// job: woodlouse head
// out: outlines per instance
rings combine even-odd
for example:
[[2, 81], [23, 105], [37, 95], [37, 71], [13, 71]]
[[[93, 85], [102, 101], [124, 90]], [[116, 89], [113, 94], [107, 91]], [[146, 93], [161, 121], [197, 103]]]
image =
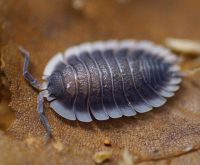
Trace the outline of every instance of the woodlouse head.
[[50, 76], [49, 76], [47, 80], [48, 82], [47, 89], [51, 97], [52, 96], [57, 97], [62, 96], [65, 89], [64, 90], [64, 85], [62, 80], [62, 76], [60, 72], [55, 72]]

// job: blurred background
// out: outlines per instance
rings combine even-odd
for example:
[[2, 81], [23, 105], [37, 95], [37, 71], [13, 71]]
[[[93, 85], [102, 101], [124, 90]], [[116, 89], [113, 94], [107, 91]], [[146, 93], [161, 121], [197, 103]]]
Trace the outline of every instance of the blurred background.
[[1, 30], [4, 34], [1, 34], [1, 41], [10, 40], [17, 42], [20, 44], [26, 44], [31, 46], [35, 46], [40, 42], [41, 47], [48, 46], [48, 44], [57, 43], [56, 47], [60, 50], [57, 45], [67, 47], [71, 44], [88, 41], [116, 38], [150, 39], [155, 41], [160, 42], [165, 38], [171, 36], [182, 38], [188, 38], [199, 39], [199, 27], [200, 23], [199, 0], [142, 0], [138, 1], [134, 0], [50, 0], [37, 0], [33, 1], [29, 0], [1, 0], [0, 4], [1, 20]]

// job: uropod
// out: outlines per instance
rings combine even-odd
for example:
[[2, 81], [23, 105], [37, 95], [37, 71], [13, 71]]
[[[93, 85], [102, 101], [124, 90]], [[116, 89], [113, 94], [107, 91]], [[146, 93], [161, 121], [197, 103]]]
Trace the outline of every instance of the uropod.
[[21, 47], [19, 48], [25, 59], [23, 73], [26, 80], [34, 87], [40, 91], [38, 98], [38, 105], [37, 109], [40, 115], [40, 119], [47, 131], [47, 136], [51, 135], [51, 129], [43, 109], [44, 97], [50, 102], [50, 107], [59, 115], [68, 120], [78, 120], [82, 122], [90, 122], [94, 119], [99, 120], [106, 120], [110, 118], [119, 118], [123, 116], [133, 116], [138, 113], [142, 113], [150, 111], [155, 107], [159, 107], [166, 103], [166, 98], [172, 97], [177, 90], [182, 79], [182, 73], [178, 65], [180, 59], [172, 53], [166, 48], [148, 41], [122, 40], [123, 41], [113, 40], [101, 41], [90, 43], [85, 43], [69, 48], [63, 53], [58, 53], [49, 61], [44, 70], [43, 77], [44, 83], [40, 84], [28, 71], [29, 61], [30, 57], [29, 52]]

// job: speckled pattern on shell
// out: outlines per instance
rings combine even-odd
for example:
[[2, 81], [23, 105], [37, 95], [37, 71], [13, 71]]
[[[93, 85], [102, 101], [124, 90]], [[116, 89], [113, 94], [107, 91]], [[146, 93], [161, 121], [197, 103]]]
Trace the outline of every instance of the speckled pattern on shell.
[[150, 111], [155, 107], [159, 107], [166, 103], [166, 98], [173, 96], [175, 91], [179, 90], [179, 84], [181, 81], [181, 72], [178, 65], [179, 59], [167, 49], [148, 41], [121, 40], [123, 41], [112, 40], [108, 41], [100, 41], [92, 43], [86, 43], [69, 48], [63, 53], [59, 53], [52, 58], [47, 65], [44, 71], [44, 77], [47, 82], [47, 89], [49, 96], [54, 100], [49, 104], [59, 115], [67, 119], [72, 120], [78, 119], [79, 121], [88, 122], [92, 121], [94, 118], [98, 120], [106, 120], [110, 118], [118, 118], [124, 116], [134, 116], [137, 112], [142, 113]]

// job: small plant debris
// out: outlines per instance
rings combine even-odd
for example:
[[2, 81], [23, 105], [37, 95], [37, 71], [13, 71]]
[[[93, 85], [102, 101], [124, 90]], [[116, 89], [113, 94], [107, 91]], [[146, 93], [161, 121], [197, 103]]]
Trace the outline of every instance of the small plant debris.
[[93, 159], [95, 162], [95, 163], [99, 164], [105, 162], [105, 161], [110, 159], [112, 156], [112, 151], [102, 151], [95, 153], [93, 157]]
[[122, 160], [119, 161], [118, 165], [134, 165], [134, 162], [138, 160], [138, 157], [133, 155], [131, 155], [131, 154], [126, 148], [122, 153]]
[[178, 52], [176, 53], [181, 53], [181, 55], [192, 56], [190, 55], [195, 56], [199, 56], [200, 54], [200, 41], [195, 41], [187, 39], [181, 39], [171, 38], [167, 38], [165, 41], [165, 45], [173, 51]]
[[109, 139], [105, 139], [104, 141], [104, 145], [107, 146], [111, 146], [111, 140]]

